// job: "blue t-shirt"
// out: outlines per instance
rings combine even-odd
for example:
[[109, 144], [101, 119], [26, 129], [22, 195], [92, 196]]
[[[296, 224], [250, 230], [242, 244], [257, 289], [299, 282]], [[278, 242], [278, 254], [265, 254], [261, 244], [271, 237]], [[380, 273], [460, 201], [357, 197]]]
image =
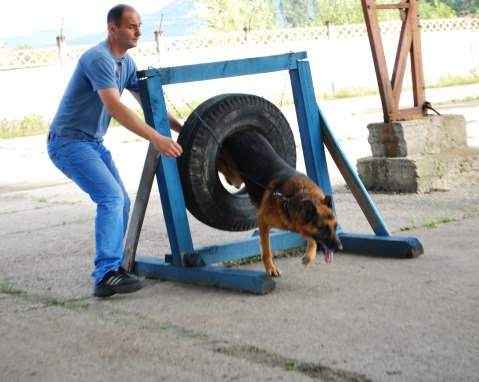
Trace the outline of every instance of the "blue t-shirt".
[[121, 58], [117, 58], [112, 52], [105, 40], [99, 44], [87, 50], [80, 58], [63, 96], [55, 116], [49, 129], [55, 134], [65, 138], [79, 138], [94, 141], [102, 141], [110, 122], [111, 118], [96, 91], [107, 88], [118, 88], [121, 95], [125, 88], [138, 93], [137, 67], [132, 58], [127, 53]]

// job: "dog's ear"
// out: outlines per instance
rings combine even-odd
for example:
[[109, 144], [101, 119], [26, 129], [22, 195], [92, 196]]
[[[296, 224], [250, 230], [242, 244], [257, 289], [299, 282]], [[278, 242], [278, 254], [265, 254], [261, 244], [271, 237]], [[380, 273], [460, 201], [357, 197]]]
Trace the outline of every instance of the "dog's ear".
[[311, 200], [307, 199], [303, 199], [305, 200], [302, 200], [302, 204], [304, 212], [305, 221], [310, 221], [315, 215], [317, 213], [316, 208], [314, 204]]
[[326, 205], [330, 208], [332, 208], [332, 196], [330, 195], [325, 195], [323, 202]]

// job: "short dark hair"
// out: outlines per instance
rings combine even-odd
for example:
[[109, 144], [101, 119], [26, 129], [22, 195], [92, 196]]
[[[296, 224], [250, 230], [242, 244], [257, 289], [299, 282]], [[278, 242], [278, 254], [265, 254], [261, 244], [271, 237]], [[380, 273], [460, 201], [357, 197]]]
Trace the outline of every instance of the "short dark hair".
[[116, 24], [114, 25], [120, 28], [123, 15], [123, 14], [125, 10], [134, 11], [134, 8], [128, 5], [124, 4], [119, 4], [110, 9], [110, 10], [107, 15], [107, 24], [112, 23]]

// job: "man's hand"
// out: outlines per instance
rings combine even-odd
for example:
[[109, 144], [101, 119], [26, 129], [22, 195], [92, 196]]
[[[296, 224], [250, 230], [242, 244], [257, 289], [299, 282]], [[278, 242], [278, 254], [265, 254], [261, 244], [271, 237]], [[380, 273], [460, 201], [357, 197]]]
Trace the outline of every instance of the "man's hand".
[[155, 138], [150, 141], [158, 150], [169, 158], [175, 158], [181, 155], [183, 151], [181, 146], [171, 138], [163, 136], [158, 133]]

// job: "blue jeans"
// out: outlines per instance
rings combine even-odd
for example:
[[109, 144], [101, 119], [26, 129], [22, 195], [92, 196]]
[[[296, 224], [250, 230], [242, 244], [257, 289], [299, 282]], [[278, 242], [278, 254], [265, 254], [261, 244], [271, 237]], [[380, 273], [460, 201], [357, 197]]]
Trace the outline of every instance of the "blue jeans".
[[95, 233], [96, 255], [94, 261], [95, 268], [92, 274], [94, 284], [98, 284], [108, 272], [120, 268], [124, 258], [124, 238], [127, 228], [130, 206], [130, 200], [110, 152], [101, 142], [95, 142], [82, 139], [64, 139], [50, 132], [49, 136], [48, 153], [50, 158], [57, 168], [76, 183], [82, 190], [86, 192], [97, 205], [95, 224]]

